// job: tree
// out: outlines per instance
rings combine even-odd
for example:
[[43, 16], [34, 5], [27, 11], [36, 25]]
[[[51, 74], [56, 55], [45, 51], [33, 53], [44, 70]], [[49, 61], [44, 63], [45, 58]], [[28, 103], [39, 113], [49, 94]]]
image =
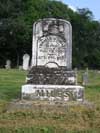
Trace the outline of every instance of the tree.
[[17, 66], [22, 63], [22, 55], [26, 52], [31, 55], [32, 39], [32, 31], [33, 23], [39, 19], [51, 17], [64, 19], [70, 21], [72, 25], [73, 31], [73, 67], [85, 67], [87, 66], [91, 68], [99, 68], [100, 66], [100, 53], [99, 55], [100, 49], [100, 45], [99, 47], [100, 41], [100, 22], [94, 21], [92, 12], [88, 9], [87, 8], [79, 9], [75, 12], [71, 10], [68, 6], [59, 1], [49, 0], [1, 0], [0, 3], [0, 65], [1, 63], [3, 67], [5, 64], [6, 59], [11, 59], [12, 61], [13, 66]]

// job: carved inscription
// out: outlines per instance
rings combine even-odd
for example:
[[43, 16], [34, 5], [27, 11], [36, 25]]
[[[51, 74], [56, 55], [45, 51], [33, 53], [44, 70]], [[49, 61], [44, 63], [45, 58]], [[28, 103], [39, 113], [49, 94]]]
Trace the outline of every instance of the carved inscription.
[[37, 56], [38, 61], [38, 65], [40, 65], [42, 61], [44, 64], [44, 65], [50, 62], [54, 62], [58, 64], [59, 66], [62, 62], [62, 65], [65, 65], [66, 56], [65, 55], [65, 43], [62, 39], [62, 38], [56, 36], [50, 35], [51, 36], [43, 37], [38, 41], [38, 58]]
[[68, 68], [66, 69], [71, 69], [72, 59], [72, 45], [71, 38], [72, 40], [71, 32], [72, 34], [71, 26], [69, 22], [65, 20], [52, 18], [45, 18], [47, 19], [40, 20], [35, 23], [34, 22], [33, 29], [33, 40], [32, 57], [32, 66], [45, 66], [49, 67], [52, 66], [52, 68], [58, 67], [60, 66]]
[[27, 86], [26, 85], [24, 89], [24, 85], [22, 90], [23, 96], [24, 98], [31, 97], [32, 99], [36, 99], [49, 100], [62, 100], [66, 101], [71, 100], [75, 100], [80, 99], [78, 100], [83, 100], [83, 94], [84, 88], [80, 86], [63, 86], [65, 87], [61, 86], [52, 86], [52, 85], [48, 87], [49, 86], [42, 86], [44, 85], [38, 86], [39, 85], [35, 86], [37, 85], [33, 86], [35, 85], [31, 86], [30, 85], [30, 90], [27, 90]]

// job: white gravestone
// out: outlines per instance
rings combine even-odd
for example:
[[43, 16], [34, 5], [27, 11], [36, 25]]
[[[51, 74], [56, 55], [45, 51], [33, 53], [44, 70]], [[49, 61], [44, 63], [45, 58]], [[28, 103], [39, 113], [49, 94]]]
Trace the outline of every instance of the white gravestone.
[[29, 64], [30, 56], [28, 54], [24, 54], [23, 57], [23, 70], [28, 70], [29, 68]]
[[6, 69], [10, 69], [11, 67], [11, 60], [7, 60], [6, 63], [5, 67]]
[[32, 66], [44, 66], [57, 67], [57, 65], [60, 66], [64, 67], [64, 65], [67, 69], [71, 69], [72, 65], [72, 29], [71, 25], [68, 21], [60, 19], [50, 18], [46, 18], [48, 19], [43, 19], [43, 21], [40, 20], [36, 22], [35, 23], [33, 26], [33, 35], [32, 58]]

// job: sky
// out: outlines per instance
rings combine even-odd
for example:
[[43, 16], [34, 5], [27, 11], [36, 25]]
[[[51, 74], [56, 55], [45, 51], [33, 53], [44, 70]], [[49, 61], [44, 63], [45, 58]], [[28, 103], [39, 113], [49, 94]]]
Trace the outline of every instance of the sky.
[[73, 9], [78, 8], [89, 8], [90, 12], [91, 10], [94, 16], [95, 21], [96, 20], [100, 20], [100, 0], [59, 0], [66, 4], [72, 7]]

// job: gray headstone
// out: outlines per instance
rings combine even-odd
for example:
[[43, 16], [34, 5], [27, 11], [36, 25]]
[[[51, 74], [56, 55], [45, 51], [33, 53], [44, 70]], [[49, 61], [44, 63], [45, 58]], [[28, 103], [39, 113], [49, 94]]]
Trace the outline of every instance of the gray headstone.
[[49, 18], [41, 20], [37, 21], [39, 22], [34, 23], [33, 28], [33, 37], [32, 60], [32, 66], [45, 66], [52, 67], [63, 66], [67, 68], [67, 69], [71, 69], [72, 65], [72, 28], [69, 22], [61, 19]]
[[89, 73], [85, 72], [83, 74], [83, 85], [87, 85], [88, 83], [88, 74]]
[[29, 68], [29, 64], [30, 56], [28, 54], [24, 54], [23, 57], [23, 70], [28, 70]]

